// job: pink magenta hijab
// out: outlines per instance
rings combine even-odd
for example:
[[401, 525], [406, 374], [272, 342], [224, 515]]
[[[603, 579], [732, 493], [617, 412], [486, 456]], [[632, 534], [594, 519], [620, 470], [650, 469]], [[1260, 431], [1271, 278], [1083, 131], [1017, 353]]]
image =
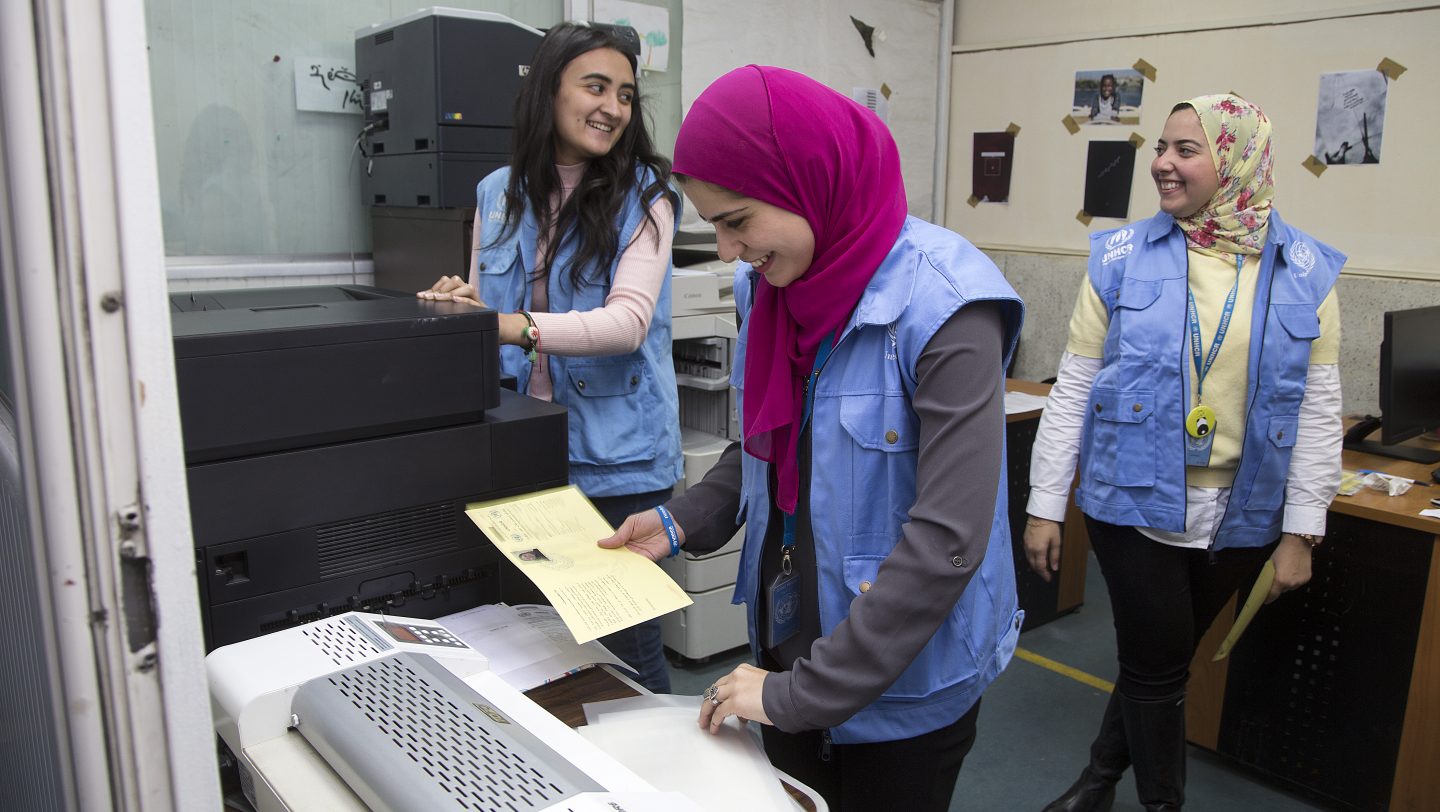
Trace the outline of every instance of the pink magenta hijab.
[[786, 514], [795, 512], [798, 489], [797, 449], [805, 380], [812, 370], [823, 338], [833, 333], [836, 340], [870, 280], [898, 238], [908, 213], [897, 148], [887, 128], [871, 111], [806, 76], [788, 70], [750, 65], [722, 75], [697, 98], [678, 132], [673, 171], [805, 217], [814, 235], [815, 253], [809, 269], [791, 285], [779, 289], [760, 279], [749, 316], [742, 423], [746, 451], [777, 466], [777, 503]]

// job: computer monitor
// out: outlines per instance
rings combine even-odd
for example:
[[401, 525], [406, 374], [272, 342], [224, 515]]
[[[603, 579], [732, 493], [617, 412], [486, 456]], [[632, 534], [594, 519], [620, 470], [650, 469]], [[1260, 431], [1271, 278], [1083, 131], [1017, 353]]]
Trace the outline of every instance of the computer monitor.
[[[1345, 443], [1347, 449], [1429, 464], [1440, 462], [1440, 451], [1399, 445], [1425, 432], [1440, 429], [1440, 329], [1440, 305], [1422, 308], [1385, 312], [1379, 369], [1379, 390], [1380, 418], [1368, 417], [1346, 434]], [[1380, 442], [1365, 440], [1377, 427], [1381, 433]]]

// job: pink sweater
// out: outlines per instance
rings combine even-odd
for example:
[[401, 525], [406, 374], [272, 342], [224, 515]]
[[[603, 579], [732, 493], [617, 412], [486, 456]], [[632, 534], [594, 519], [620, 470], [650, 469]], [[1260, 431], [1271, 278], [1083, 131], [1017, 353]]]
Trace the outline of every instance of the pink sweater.
[[[548, 292], [543, 281], [532, 283], [532, 313], [539, 336], [539, 357], [531, 376], [528, 395], [551, 401], [553, 389], [545, 356], [551, 354], [566, 356], [603, 356], [629, 353], [640, 347], [646, 336], [669, 265], [673, 235], [674, 212], [663, 199], [651, 207], [651, 214], [659, 230], [659, 240], [655, 238], [656, 231], [648, 222], [643, 224], [639, 234], [622, 253], [604, 305], [587, 312], [548, 313]], [[557, 165], [562, 187], [553, 202], [557, 210], [582, 178], [585, 167], [584, 163], [569, 166]], [[536, 247], [536, 264], [542, 264], [548, 250], [548, 235], [542, 235]], [[477, 211], [475, 238], [477, 248], [481, 237], [481, 218]]]

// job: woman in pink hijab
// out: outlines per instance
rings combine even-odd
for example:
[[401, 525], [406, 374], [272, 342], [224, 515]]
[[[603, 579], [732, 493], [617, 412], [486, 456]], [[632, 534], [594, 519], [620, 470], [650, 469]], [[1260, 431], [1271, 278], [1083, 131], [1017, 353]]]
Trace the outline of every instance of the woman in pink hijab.
[[767, 752], [774, 765], [819, 791], [833, 809], [947, 809], [962, 761], [974, 740], [980, 694], [1008, 663], [1019, 631], [1003, 472], [1003, 372], [1019, 331], [1023, 305], [992, 263], [964, 238], [908, 215], [896, 144], [875, 114], [805, 76], [777, 68], [747, 66], [721, 77], [696, 100], [678, 135], [674, 171], [700, 215], [715, 226], [721, 258], [738, 261], [735, 288], [741, 326], [732, 382], [740, 392], [743, 434], [702, 482], [655, 511], [632, 515], [602, 547], [627, 546], [651, 558], [719, 549], [743, 523], [745, 530], [734, 601], [745, 604], [755, 665], [743, 664], [706, 690], [698, 723], [714, 732], [729, 715], [760, 722]]

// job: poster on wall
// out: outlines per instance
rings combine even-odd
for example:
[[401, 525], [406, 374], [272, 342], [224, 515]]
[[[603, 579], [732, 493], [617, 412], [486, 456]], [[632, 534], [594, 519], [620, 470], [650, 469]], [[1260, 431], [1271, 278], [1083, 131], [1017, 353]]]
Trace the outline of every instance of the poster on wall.
[[1379, 164], [1387, 96], [1387, 78], [1378, 69], [1321, 74], [1320, 82], [1314, 154], [1328, 165], [1355, 164]]
[[972, 182], [972, 194], [977, 201], [996, 203], [1008, 202], [1015, 138], [1012, 132], [976, 132], [974, 136]]
[[1070, 116], [1078, 123], [1089, 125], [1139, 125], [1141, 106], [1145, 79], [1143, 75], [1133, 68], [1116, 68], [1076, 71]]
[[1128, 141], [1091, 141], [1088, 145], [1088, 151], [1083, 211], [1094, 217], [1127, 218], [1135, 161], [1136, 147]]
[[623, 0], [593, 0], [593, 22], [630, 26], [637, 31], [641, 44], [641, 53], [638, 59], [638, 65], [641, 70], [663, 72], [667, 71], [669, 46], [669, 13], [668, 8]]

